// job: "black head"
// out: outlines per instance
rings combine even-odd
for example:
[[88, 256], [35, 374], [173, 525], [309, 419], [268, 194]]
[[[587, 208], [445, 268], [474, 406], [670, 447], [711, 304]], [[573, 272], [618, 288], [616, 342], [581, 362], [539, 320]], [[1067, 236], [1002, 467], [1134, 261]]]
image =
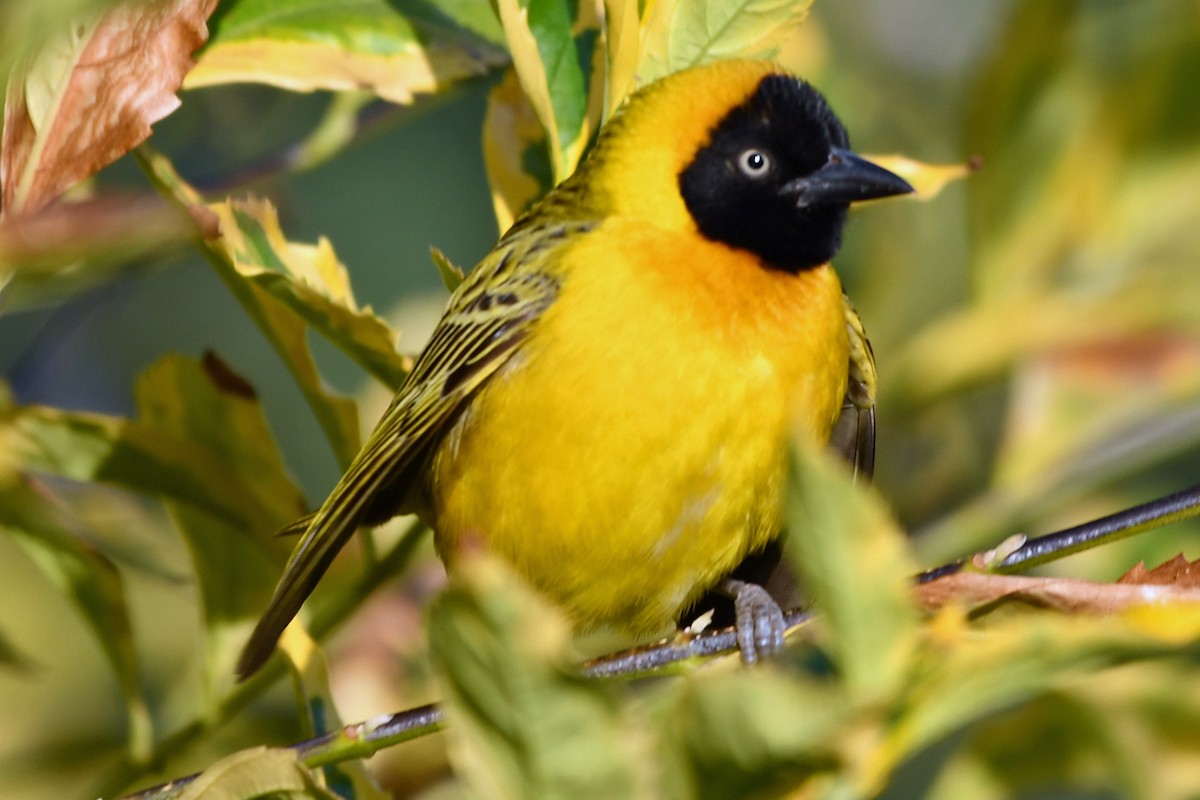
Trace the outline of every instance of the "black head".
[[838, 250], [850, 201], [913, 191], [901, 178], [848, 152], [848, 135], [821, 95], [806, 82], [784, 75], [771, 75], [761, 80], [753, 94], [719, 121], [711, 132], [710, 140], [678, 176], [683, 201], [704, 237], [756, 253], [767, 267], [795, 272], [828, 262]]

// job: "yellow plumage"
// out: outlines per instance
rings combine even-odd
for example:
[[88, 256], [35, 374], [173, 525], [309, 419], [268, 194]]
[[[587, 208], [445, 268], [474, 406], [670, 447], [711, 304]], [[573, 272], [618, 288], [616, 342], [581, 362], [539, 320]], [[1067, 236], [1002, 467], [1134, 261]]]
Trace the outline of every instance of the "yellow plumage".
[[330, 561], [359, 524], [375, 524], [400, 511], [417, 511], [434, 529], [437, 549], [452, 570], [458, 548], [476, 542], [505, 557], [529, 582], [562, 606], [580, 628], [606, 625], [638, 634], [660, 629], [779, 534], [786, 447], [795, 430], [825, 443], [847, 396], [865, 410], [873, 403], [874, 374], [866, 339], [827, 259], [837, 247], [848, 202], [907, 190], [902, 181], [847, 152], [844, 132], [815, 91], [768, 63], [724, 62], [670, 76], [631, 97], [576, 173], [519, 220], [457, 290], [433, 336], [369, 441], [317, 513], [294, 526], [305, 533], [239, 666], [243, 676], [257, 668]]
[[[643, 633], [664, 627], [685, 604], [777, 534], [784, 450], [793, 422], [821, 441], [826, 441], [846, 390], [848, 349], [840, 285], [829, 267], [792, 275], [761, 270], [727, 247], [629, 219], [613, 219], [568, 245], [554, 259], [563, 279], [560, 293], [527, 342], [482, 389], [438, 451], [433, 475], [433, 522], [439, 551], [449, 562], [461, 537], [476, 536], [585, 625], [614, 624]], [[614, 324], [612, 309], [622, 308], [620, 324]]]

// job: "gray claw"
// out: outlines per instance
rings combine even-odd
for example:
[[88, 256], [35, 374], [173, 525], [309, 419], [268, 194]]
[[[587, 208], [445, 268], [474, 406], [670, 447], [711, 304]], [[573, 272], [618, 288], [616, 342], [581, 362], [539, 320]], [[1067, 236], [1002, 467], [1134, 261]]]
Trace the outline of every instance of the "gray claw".
[[734, 601], [736, 624], [736, 635], [743, 662], [747, 665], [755, 665], [759, 660], [775, 656], [783, 650], [785, 627], [783, 613], [778, 605], [765, 589], [759, 585], [734, 579], [726, 579], [719, 587], [721, 591], [732, 597]]

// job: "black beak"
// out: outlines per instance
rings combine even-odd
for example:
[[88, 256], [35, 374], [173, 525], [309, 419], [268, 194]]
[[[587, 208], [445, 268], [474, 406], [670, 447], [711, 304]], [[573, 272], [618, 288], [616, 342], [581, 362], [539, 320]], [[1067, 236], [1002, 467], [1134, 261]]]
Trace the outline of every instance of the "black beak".
[[789, 182], [780, 189], [780, 194], [794, 196], [798, 208], [821, 204], [847, 204], [859, 201], [915, 192], [909, 183], [893, 173], [845, 149], [832, 148], [827, 163], [809, 175]]

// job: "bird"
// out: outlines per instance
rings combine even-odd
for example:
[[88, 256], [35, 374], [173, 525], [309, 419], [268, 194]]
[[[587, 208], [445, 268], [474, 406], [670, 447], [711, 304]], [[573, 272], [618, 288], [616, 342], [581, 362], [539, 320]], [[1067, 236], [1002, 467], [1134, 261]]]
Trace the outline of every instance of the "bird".
[[662, 631], [707, 601], [731, 607], [743, 661], [752, 665], [782, 648], [784, 615], [761, 574], [777, 571], [788, 448], [797, 435], [824, 446], [848, 418], [850, 458], [867, 470], [874, 454], [874, 363], [868, 340], [833, 268], [850, 204], [914, 191], [901, 177], [851, 152], [846, 130], [815, 87], [771, 61], [724, 60], [675, 72], [634, 91], [611, 117], [574, 173], [525, 211], [453, 293], [431, 337], [363, 447], [319, 508], [284, 530], [301, 535], [271, 599], [243, 651], [236, 671], [243, 679], [260, 668], [339, 550], [360, 527], [378, 525], [398, 514], [415, 513], [433, 529], [435, 548], [451, 574], [463, 549], [480, 545], [506, 561], [526, 582], [561, 608], [578, 631], [606, 628], [639, 637]]

